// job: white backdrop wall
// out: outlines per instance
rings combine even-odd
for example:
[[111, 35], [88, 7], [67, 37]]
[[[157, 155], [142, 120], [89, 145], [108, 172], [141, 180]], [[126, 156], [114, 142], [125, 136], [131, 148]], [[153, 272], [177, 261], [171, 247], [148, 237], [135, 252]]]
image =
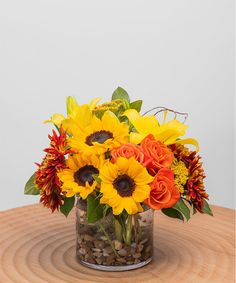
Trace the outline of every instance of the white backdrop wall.
[[149, 1], [104, 1], [20, 0], [0, 1], [1, 24], [0, 65], [1, 145], [0, 182], [0, 210], [37, 202], [38, 198], [23, 195], [24, 183], [36, 168], [34, 161], [39, 162], [43, 156], [42, 149], [48, 145], [47, 135], [51, 128], [49, 124], [44, 126], [41, 122], [57, 111], [65, 114], [65, 98], [69, 95], [75, 95], [81, 104], [95, 97], [109, 98], [115, 88], [119, 85], [125, 88], [133, 99], [144, 99], [144, 110], [156, 105], [168, 106], [180, 111], [186, 111], [190, 114], [188, 137], [196, 137], [200, 141], [204, 164], [207, 175], [206, 188], [210, 195], [210, 202], [227, 207], [234, 207], [234, 147], [235, 143], [234, 136], [234, 1], [226, 0], [203, 0], [193, 1], [189, 0]]

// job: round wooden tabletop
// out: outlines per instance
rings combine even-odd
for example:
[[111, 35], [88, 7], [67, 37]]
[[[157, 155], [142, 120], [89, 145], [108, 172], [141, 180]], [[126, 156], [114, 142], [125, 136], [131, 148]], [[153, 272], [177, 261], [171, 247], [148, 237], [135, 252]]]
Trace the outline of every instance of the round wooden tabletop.
[[234, 282], [234, 270], [235, 266], [234, 249], [234, 210], [212, 206], [214, 217], [197, 214], [187, 223], [183, 223], [177, 220], [170, 219], [160, 213], [155, 213], [155, 227], [154, 231], [155, 251], [154, 260], [148, 265], [137, 270], [122, 272], [105, 272], [92, 270], [81, 265], [75, 260], [75, 218], [73, 212], [67, 219], [62, 215], [58, 213], [51, 214], [47, 209], [37, 205], [32, 205], [0, 212], [0, 283], [12, 282], [17, 283], [43, 283], [47, 282], [66, 283], [87, 283], [92, 282], [111, 283], [115, 282], [124, 283], [143, 282], [147, 283], [162, 282], [199, 282], [209, 282], [230, 283]]

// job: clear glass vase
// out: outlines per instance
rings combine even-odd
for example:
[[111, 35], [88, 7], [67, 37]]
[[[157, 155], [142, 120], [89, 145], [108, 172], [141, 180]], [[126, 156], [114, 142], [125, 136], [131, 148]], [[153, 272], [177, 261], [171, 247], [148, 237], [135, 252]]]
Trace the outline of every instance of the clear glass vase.
[[126, 216], [123, 226], [111, 212], [106, 216], [100, 220], [94, 223], [88, 223], [87, 218], [87, 205], [86, 201], [78, 198], [76, 206], [76, 256], [80, 263], [88, 267], [99, 270], [114, 271], [119, 271], [130, 270], [138, 268], [148, 264], [152, 260], [153, 254], [153, 210], [148, 208], [141, 213]]

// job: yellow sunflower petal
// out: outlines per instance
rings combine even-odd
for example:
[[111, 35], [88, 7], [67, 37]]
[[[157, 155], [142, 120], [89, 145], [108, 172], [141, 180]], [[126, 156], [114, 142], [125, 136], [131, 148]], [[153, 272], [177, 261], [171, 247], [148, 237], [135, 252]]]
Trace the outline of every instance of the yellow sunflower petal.
[[67, 165], [70, 169], [75, 170], [77, 170], [78, 166], [74, 157], [70, 156], [67, 161]]
[[117, 207], [112, 207], [113, 213], [114, 215], [118, 215], [121, 214], [124, 208], [121, 206], [115, 206]]
[[122, 200], [122, 206], [124, 207], [128, 214], [136, 214], [138, 212], [138, 208], [136, 203], [132, 197], [124, 197]]
[[101, 186], [100, 192], [106, 195], [108, 199], [109, 198], [113, 198], [113, 197], [117, 196], [117, 192], [114, 188], [112, 184], [110, 184], [102, 183]]
[[132, 195], [132, 196], [136, 202], [142, 202], [149, 197], [151, 188], [150, 187], [149, 185], [143, 185], [141, 186], [136, 186], [134, 191]]
[[117, 166], [113, 164], [109, 163], [110, 164], [106, 163], [100, 170], [100, 176], [103, 182], [110, 183], [112, 183], [115, 179], [117, 176]]
[[76, 193], [74, 191], [70, 190], [68, 192], [67, 190], [66, 197], [69, 197], [67, 198], [74, 196]]
[[127, 173], [129, 168], [130, 160], [123, 157], [119, 157], [116, 162], [117, 167], [119, 168], [118, 171], [119, 169], [119, 174], [123, 174]]

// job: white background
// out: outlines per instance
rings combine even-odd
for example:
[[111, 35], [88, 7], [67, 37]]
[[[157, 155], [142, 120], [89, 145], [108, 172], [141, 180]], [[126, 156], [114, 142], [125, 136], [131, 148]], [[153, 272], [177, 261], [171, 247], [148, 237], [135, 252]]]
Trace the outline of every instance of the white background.
[[69, 95], [75, 95], [81, 104], [95, 97], [103, 97], [106, 101], [118, 85], [126, 89], [133, 100], [144, 99], [144, 110], [159, 105], [168, 106], [180, 111], [187, 111], [190, 116], [188, 123], [190, 127], [187, 136], [196, 138], [200, 141], [204, 164], [207, 175], [206, 186], [212, 203], [228, 207], [234, 207], [234, 71], [234, 1], [220, 0], [127, 1], [104, 1], [20, 0], [1, 1], [0, 10], [1, 35], [0, 40], [0, 107], [1, 131], [0, 148], [1, 152], [0, 167], [0, 210], [37, 202], [38, 198], [23, 195], [24, 184], [36, 168], [34, 162], [40, 162], [43, 155], [42, 151], [48, 144], [47, 134], [50, 130], [50, 126], [41, 123], [55, 112], [65, 113], [65, 98]]

